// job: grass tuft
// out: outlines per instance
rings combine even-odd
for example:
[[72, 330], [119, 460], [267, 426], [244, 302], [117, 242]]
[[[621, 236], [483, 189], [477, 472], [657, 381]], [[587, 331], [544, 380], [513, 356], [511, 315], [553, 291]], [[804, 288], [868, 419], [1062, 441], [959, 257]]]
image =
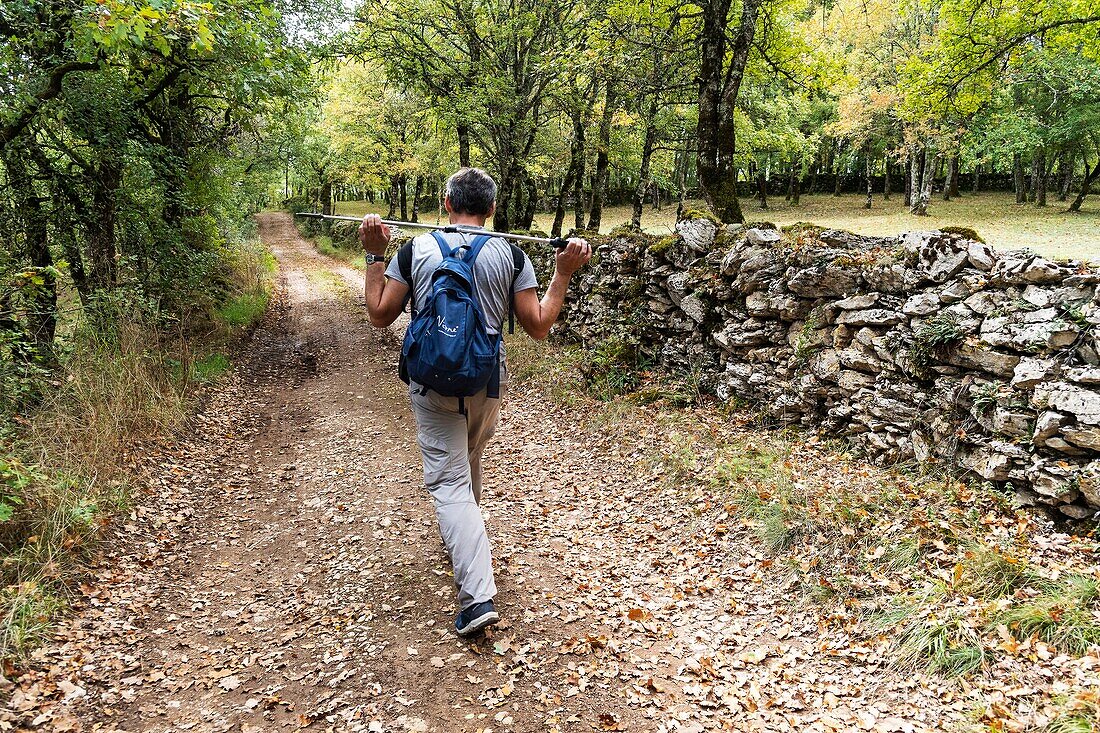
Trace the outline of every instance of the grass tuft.
[[1068, 574], [1058, 581], [1049, 585], [1036, 596], [1030, 599], [1018, 602], [997, 616], [996, 621], [1004, 624], [1018, 635], [1027, 638], [1034, 636], [1065, 653], [1077, 656], [1084, 655], [1093, 645], [1100, 645], [1100, 612], [1097, 608], [1097, 602], [1100, 597], [1100, 585], [1095, 578], [1079, 574]]

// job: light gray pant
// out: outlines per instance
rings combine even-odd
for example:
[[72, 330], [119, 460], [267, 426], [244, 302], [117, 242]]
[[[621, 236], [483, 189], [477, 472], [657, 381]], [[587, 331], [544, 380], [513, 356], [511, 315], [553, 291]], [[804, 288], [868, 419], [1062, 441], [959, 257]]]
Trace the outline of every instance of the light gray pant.
[[[418, 429], [418, 440], [423, 460], [425, 484], [432, 496], [443, 541], [451, 558], [460, 609], [492, 599], [496, 593], [489, 543], [483, 518], [478, 505], [481, 497], [481, 462], [482, 454], [497, 425], [501, 399], [487, 397], [485, 392], [464, 399], [466, 415], [459, 412], [459, 398], [444, 396], [413, 383], [408, 390]], [[502, 398], [506, 390], [507, 373], [502, 364], [500, 393]]]

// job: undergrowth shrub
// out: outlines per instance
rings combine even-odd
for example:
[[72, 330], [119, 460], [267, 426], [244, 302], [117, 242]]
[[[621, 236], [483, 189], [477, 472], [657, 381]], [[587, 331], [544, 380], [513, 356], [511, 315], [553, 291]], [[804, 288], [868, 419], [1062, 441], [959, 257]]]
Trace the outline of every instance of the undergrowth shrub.
[[[136, 443], [168, 434], [185, 420], [193, 391], [232, 369], [225, 346], [260, 320], [267, 307], [275, 264], [273, 257], [255, 241], [226, 250], [217, 269], [216, 298], [195, 300], [186, 313], [161, 310], [160, 303], [142, 296], [135, 287], [121, 287], [81, 308], [73, 297], [75, 317], [60, 326], [54, 348], [55, 361], [36, 376], [37, 384], [0, 400], [0, 640], [0, 659], [20, 658], [40, 643], [48, 632], [51, 618], [67, 605], [67, 599], [111, 517], [128, 505], [128, 479]], [[12, 363], [0, 352], [0, 385], [12, 372]]]

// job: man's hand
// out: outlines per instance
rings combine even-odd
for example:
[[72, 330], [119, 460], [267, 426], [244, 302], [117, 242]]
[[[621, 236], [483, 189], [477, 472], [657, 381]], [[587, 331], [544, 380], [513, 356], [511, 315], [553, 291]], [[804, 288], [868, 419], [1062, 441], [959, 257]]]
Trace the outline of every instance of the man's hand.
[[359, 238], [366, 252], [378, 255], [384, 255], [390, 241], [391, 233], [388, 227], [381, 222], [381, 217], [376, 214], [366, 214], [359, 228]]
[[555, 261], [555, 267], [556, 273], [568, 278], [591, 259], [592, 251], [591, 247], [586, 240], [579, 238], [570, 238], [565, 247], [556, 254]]

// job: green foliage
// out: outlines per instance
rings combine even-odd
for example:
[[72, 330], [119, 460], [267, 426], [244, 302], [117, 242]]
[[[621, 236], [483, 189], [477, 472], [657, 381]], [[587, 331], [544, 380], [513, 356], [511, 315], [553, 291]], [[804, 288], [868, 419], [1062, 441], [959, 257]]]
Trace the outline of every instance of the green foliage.
[[899, 636], [899, 666], [906, 668], [918, 668], [922, 666], [929, 671], [951, 677], [967, 675], [985, 666], [988, 661], [988, 654], [980, 637], [971, 624], [965, 619], [954, 617], [948, 611], [944, 618], [931, 617], [912, 622], [904, 626]]
[[1095, 578], [1077, 574], [1068, 574], [1055, 582], [1049, 583], [1034, 597], [1016, 602], [997, 617], [997, 621], [1006, 625], [1022, 638], [1035, 636], [1052, 645], [1060, 651], [1077, 656], [1085, 654], [1092, 645], [1100, 644], [1100, 623], [1097, 619], [1097, 602], [1100, 597], [1100, 586]]
[[926, 373], [937, 351], [959, 341], [965, 337], [965, 333], [960, 327], [957, 316], [949, 311], [942, 311], [922, 322], [915, 330], [913, 343], [910, 348], [910, 353], [915, 369], [920, 373]]
[[606, 338], [586, 350], [586, 362], [582, 367], [588, 389], [596, 397], [605, 401], [610, 401], [637, 388], [641, 382], [639, 371], [642, 367], [640, 345], [637, 338], [624, 332]]

